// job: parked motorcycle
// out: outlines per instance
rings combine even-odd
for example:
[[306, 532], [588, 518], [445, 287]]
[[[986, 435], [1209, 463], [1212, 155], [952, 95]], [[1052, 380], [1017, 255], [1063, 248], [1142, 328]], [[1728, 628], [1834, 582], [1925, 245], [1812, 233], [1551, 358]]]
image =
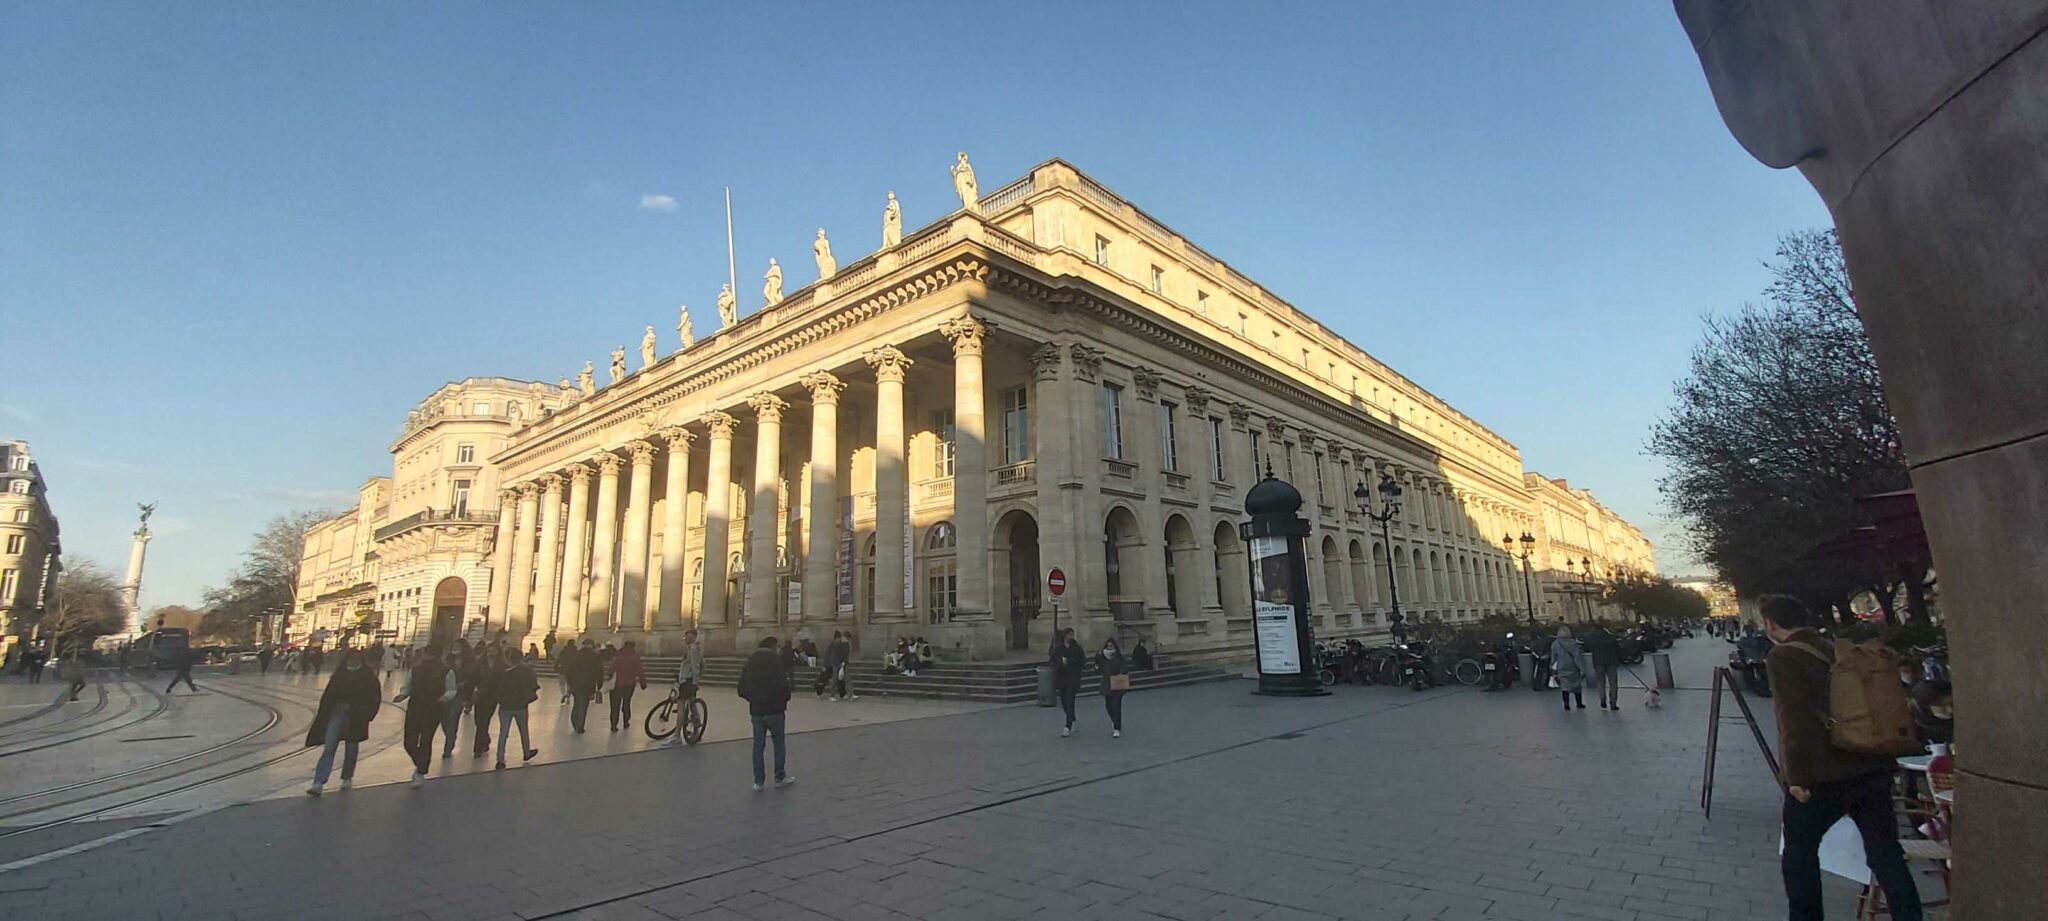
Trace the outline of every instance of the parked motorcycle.
[[1425, 642], [1417, 641], [1398, 646], [1403, 679], [1413, 690], [1420, 691], [1428, 687], [1436, 687], [1438, 683], [1431, 662], [1431, 646]]
[[1763, 656], [1753, 644], [1738, 643], [1729, 656], [1729, 670], [1741, 683], [1744, 690], [1756, 696], [1769, 698], [1772, 694]]
[[1511, 688], [1519, 673], [1519, 661], [1518, 648], [1514, 643], [1514, 633], [1508, 633], [1503, 641], [1490, 646], [1482, 657], [1482, 668], [1484, 672], [1485, 690], [1490, 692]]

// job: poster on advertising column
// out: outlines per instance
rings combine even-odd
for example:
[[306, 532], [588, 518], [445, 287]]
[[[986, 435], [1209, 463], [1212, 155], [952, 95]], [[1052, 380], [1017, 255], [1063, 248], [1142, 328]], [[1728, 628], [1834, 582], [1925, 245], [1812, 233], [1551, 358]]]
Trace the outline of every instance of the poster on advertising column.
[[1302, 669], [1296, 630], [1296, 609], [1291, 594], [1293, 580], [1287, 539], [1282, 536], [1253, 537], [1251, 544], [1255, 632], [1260, 668], [1264, 674], [1300, 674]]

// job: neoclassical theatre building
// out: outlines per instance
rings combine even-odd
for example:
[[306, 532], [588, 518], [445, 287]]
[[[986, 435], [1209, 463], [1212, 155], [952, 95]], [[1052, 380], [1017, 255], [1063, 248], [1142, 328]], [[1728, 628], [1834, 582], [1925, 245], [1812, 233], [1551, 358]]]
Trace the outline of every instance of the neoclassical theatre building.
[[[578, 382], [503, 382], [491, 400], [437, 394], [412, 415], [407, 437], [438, 444], [449, 413], [490, 417], [466, 468], [445, 465], [446, 445], [413, 470], [419, 500], [404, 508], [414, 544], [432, 544], [442, 528], [464, 528], [460, 551], [401, 585], [356, 585], [357, 608], [391, 620], [410, 607], [442, 612], [443, 630], [507, 630], [515, 637], [621, 634], [661, 651], [694, 624], [713, 653], [745, 647], [761, 637], [852, 631], [867, 646], [916, 635], [953, 654], [989, 657], [1048, 645], [1056, 612], [1044, 578], [1056, 566], [1068, 577], [1056, 616], [1091, 639], [1116, 631], [1180, 651], [1250, 646], [1247, 564], [1236, 532], [1245, 492], [1268, 468], [1304, 493], [1317, 630], [1329, 636], [1384, 630], [1395, 588], [1408, 615], [1453, 622], [1525, 607], [1521, 574], [1501, 535], [1538, 537], [1537, 579], [1551, 578], [1563, 559], [1585, 559], [1585, 579], [1623, 569], [1654, 571], [1648, 541], [1585, 492], [1524, 471], [1516, 448], [1066, 163], [1055, 159], [984, 197], [963, 154], [953, 169], [959, 209], [905, 235], [891, 194], [879, 250], [839, 266], [820, 231], [817, 280], [783, 295], [780, 265], [772, 266], [757, 308], [740, 317], [736, 296], [721, 294], [719, 329], [660, 355], [650, 328], [633, 369], [616, 350], [601, 388], [588, 364]], [[1368, 516], [1383, 478], [1401, 485], [1402, 511], [1387, 530]], [[390, 524], [365, 519], [374, 554]], [[322, 591], [302, 589], [301, 610], [318, 614]], [[335, 563], [309, 561], [307, 579]]]

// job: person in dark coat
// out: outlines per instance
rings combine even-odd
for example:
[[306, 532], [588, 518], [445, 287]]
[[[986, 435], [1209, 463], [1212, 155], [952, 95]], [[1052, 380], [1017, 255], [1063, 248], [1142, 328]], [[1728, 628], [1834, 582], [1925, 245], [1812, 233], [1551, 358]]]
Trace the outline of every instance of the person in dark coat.
[[502, 770], [506, 767], [505, 752], [511, 724], [516, 723], [520, 731], [523, 760], [529, 761], [539, 753], [530, 743], [529, 707], [538, 697], [539, 685], [531, 659], [519, 657], [516, 647], [509, 649], [490, 684], [498, 709], [498, 737], [495, 768]]
[[1121, 738], [1122, 704], [1126, 690], [1115, 687], [1120, 683], [1127, 684], [1128, 680], [1125, 660], [1115, 638], [1110, 637], [1095, 659], [1097, 668], [1101, 675], [1102, 686], [1101, 690], [1107, 713], [1112, 723], [1112, 738]]
[[1153, 653], [1141, 637], [1135, 644], [1131, 656], [1132, 669], [1136, 671], [1151, 671], [1155, 666]]
[[403, 745], [416, 766], [411, 785], [416, 789], [422, 786], [431, 763], [433, 735], [440, 725], [443, 708], [451, 704], [456, 693], [457, 678], [442, 660], [439, 645], [429, 643], [415, 658], [404, 687], [393, 702], [408, 702], [403, 731]]
[[257, 656], [259, 664], [260, 673], [266, 674], [274, 658], [274, 648], [269, 646], [265, 646], [258, 651]]
[[858, 695], [849, 693], [847, 673], [851, 663], [850, 642], [844, 634], [837, 630], [824, 652], [821, 676], [836, 693], [832, 700], [858, 700]]
[[307, 793], [316, 796], [320, 795], [330, 775], [337, 746], [343, 749], [340, 789], [351, 789], [361, 742], [368, 738], [370, 724], [381, 707], [381, 690], [376, 671], [365, 665], [361, 654], [352, 651], [343, 653], [341, 663], [324, 690], [306, 738], [307, 747], [324, 746]]
[[575, 733], [584, 734], [587, 714], [591, 700], [598, 692], [604, 676], [604, 664], [590, 639], [585, 638], [580, 646], [572, 646], [564, 653], [559, 667], [572, 701], [571, 724]]
[[1593, 680], [1603, 709], [1619, 711], [1618, 674], [1621, 663], [1622, 651], [1618, 640], [1605, 627], [1593, 626], [1586, 639], [1586, 644], [1593, 669]]
[[[182, 680], [193, 693], [197, 692], [191, 673], [196, 655], [189, 648], [173, 650], [171, 658], [175, 673], [165, 692], [168, 696]], [[34, 668], [35, 676], [39, 679], [42, 666], [39, 662]]]
[[443, 734], [443, 749], [442, 756], [444, 760], [452, 758], [459, 729], [466, 710], [472, 704], [476, 677], [477, 657], [472, 654], [467, 644], [458, 639], [454, 646], [456, 653], [450, 657], [449, 666], [456, 679], [456, 697], [444, 707], [441, 720], [441, 730]]
[[1055, 670], [1055, 687], [1065, 715], [1065, 723], [1062, 733], [1062, 738], [1071, 736], [1076, 719], [1076, 702], [1086, 664], [1086, 658], [1072, 627], [1064, 630], [1064, 641], [1055, 654], [1053, 663]]
[[490, 720], [498, 706], [497, 677], [508, 651], [493, 645], [476, 657], [470, 682], [472, 689], [472, 709], [474, 725], [472, 755], [480, 759], [489, 751], [491, 743]]
[[763, 758], [765, 741], [772, 737], [774, 748], [774, 784], [782, 788], [795, 782], [787, 773], [785, 743], [786, 711], [791, 692], [789, 676], [777, 651], [777, 641], [773, 636], [763, 638], [744, 664], [738, 685], [738, 695], [748, 701], [753, 733], [752, 759], [754, 792], [762, 790], [766, 777]]
[[611, 731], [630, 730], [632, 717], [631, 704], [635, 690], [644, 690], [646, 686], [644, 664], [633, 641], [627, 641], [611, 659], [611, 670], [612, 682], [609, 714]]

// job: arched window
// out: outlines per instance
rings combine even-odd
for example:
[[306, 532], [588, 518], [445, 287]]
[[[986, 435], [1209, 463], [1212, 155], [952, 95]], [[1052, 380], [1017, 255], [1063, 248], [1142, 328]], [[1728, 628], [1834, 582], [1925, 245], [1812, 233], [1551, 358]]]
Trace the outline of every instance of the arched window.
[[691, 587], [691, 610], [694, 616], [701, 616], [703, 588], [703, 578], [704, 560], [700, 557], [694, 561], [691, 570], [690, 581]]
[[1123, 595], [1119, 544], [1115, 528], [1112, 524], [1106, 524], [1104, 535], [1104, 556], [1106, 571], [1106, 582], [1109, 596], [1113, 598]]
[[875, 610], [876, 550], [876, 538], [871, 534], [865, 542], [862, 555], [862, 597], [865, 611], [871, 616]]
[[925, 598], [924, 603], [929, 623], [938, 624], [950, 620], [958, 609], [958, 582], [955, 552], [956, 538], [954, 524], [945, 520], [928, 529], [920, 562], [924, 571]]

